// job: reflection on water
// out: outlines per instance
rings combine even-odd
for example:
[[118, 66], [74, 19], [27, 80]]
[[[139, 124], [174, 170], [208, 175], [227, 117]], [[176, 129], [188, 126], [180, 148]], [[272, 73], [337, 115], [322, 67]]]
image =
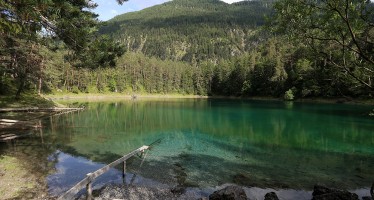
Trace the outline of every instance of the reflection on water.
[[[190, 100], [128, 101], [85, 103], [86, 110], [70, 114], [52, 117], [44, 121], [44, 141], [51, 144], [51, 155], [56, 162], [56, 172], [47, 177], [51, 193], [59, 193], [74, 184], [88, 173], [118, 158], [122, 155], [145, 144], [149, 144], [161, 138], [161, 143], [156, 144], [140, 167], [140, 160], [134, 158], [129, 164], [129, 170], [145, 180], [151, 180], [156, 184], [189, 187], [211, 188], [226, 183], [232, 183], [263, 188], [311, 189], [315, 183], [322, 183], [328, 186], [345, 188], [350, 190], [369, 187], [374, 176], [374, 122], [364, 114], [372, 108], [363, 106], [273, 102], [259, 101], [188, 99]], [[96, 182], [101, 183], [116, 180], [121, 176], [117, 169], [109, 173]]]

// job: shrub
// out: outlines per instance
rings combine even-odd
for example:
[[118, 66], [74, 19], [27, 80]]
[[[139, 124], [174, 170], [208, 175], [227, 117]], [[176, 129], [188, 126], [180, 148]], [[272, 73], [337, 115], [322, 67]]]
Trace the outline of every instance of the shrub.
[[290, 89], [286, 91], [284, 95], [284, 100], [289, 101], [295, 100], [294, 99], [294, 95], [292, 90]]

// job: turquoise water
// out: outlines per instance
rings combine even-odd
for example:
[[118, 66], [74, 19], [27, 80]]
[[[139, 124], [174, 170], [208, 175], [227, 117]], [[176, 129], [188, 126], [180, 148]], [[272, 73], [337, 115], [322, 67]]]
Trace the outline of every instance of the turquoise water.
[[[45, 152], [39, 159], [52, 163], [56, 170], [48, 174], [47, 181], [51, 194], [60, 194], [84, 177], [87, 173], [95, 170], [137, 148], [159, 140], [147, 154], [144, 160], [136, 157], [130, 160], [126, 183], [149, 184], [161, 187], [174, 186], [205, 188], [213, 187], [227, 183], [233, 183], [250, 187], [304, 190], [309, 190], [317, 183], [352, 190], [367, 188], [371, 185], [374, 175], [374, 119], [366, 115], [373, 107], [353, 105], [333, 104], [299, 103], [268, 101], [206, 99], [171, 99], [167, 100], [152, 100], [76, 103], [76, 105], [85, 105], [87, 109], [74, 113], [50, 117], [43, 121], [43, 141], [38, 134], [26, 142], [35, 144], [33, 150], [43, 147]], [[110, 182], [121, 182], [122, 176], [119, 169], [113, 169], [95, 182], [97, 186]], [[6, 151], [8, 147], [3, 147], [1, 151]]]

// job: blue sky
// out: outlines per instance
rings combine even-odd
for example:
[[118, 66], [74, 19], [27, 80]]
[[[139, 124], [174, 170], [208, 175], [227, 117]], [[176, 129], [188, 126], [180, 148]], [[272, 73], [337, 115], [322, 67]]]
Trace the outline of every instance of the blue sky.
[[[130, 0], [126, 2], [122, 5], [118, 5], [116, 1], [117, 0], [92, 0], [99, 5], [98, 6], [94, 11], [94, 12], [98, 14], [99, 14], [99, 20], [105, 21], [110, 19], [117, 15], [122, 14], [127, 12], [131, 12], [141, 10], [148, 7], [159, 4], [169, 1], [170, 0]], [[231, 3], [236, 2], [241, 0], [222, 0], [228, 3]]]

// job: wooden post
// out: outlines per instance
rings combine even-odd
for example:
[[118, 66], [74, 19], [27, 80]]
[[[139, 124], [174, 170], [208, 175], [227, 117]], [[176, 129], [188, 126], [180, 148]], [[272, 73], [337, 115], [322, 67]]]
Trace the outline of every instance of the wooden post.
[[86, 186], [87, 194], [86, 200], [87, 198], [87, 200], [91, 200], [93, 198], [92, 195], [92, 181], [90, 176], [91, 174], [90, 172], [88, 175], [87, 173], [88, 180], [89, 180]]
[[124, 160], [123, 165], [123, 183], [126, 184], [126, 160]]
[[43, 132], [43, 130], [41, 120], [39, 120], [39, 122], [38, 126], [40, 134], [42, 145], [44, 145]]

